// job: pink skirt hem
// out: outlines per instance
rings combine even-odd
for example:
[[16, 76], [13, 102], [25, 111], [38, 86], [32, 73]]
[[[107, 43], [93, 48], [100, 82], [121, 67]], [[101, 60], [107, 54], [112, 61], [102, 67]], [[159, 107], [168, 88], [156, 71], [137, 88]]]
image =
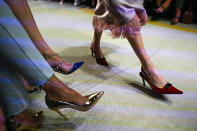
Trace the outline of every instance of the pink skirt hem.
[[97, 31], [110, 30], [110, 34], [112, 37], [113, 38], [120, 38], [118, 37], [124, 38], [129, 37], [133, 37], [139, 34], [142, 26], [145, 25], [145, 24], [147, 20], [147, 16], [145, 11], [143, 12], [139, 12], [141, 13], [136, 12], [136, 15], [128, 22], [122, 25], [108, 24], [108, 22], [107, 22], [103, 19], [98, 18], [95, 16], [94, 15], [93, 21], [93, 25], [94, 29], [95, 29], [99, 30]]

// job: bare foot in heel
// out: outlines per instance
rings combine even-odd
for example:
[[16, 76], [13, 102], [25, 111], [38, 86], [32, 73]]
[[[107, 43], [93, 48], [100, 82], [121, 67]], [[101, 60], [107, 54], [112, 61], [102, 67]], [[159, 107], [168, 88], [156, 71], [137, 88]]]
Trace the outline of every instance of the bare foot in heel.
[[[72, 89], [63, 84], [60, 80], [53, 75], [42, 87], [46, 93], [46, 97], [45, 98], [47, 106], [51, 109], [55, 111], [62, 116], [62, 113], [59, 112], [59, 109], [66, 108], [70, 108], [75, 109], [81, 111], [86, 111], [93, 107], [98, 101], [100, 99], [104, 92], [100, 91], [100, 92], [93, 93], [89, 95], [85, 96], [83, 96], [78, 93]], [[64, 119], [66, 118], [65, 116]]]
[[143, 67], [143, 70], [148, 77], [152, 84], [153, 84], [159, 88], [163, 88], [167, 83], [165, 80], [156, 69], [152, 68], [153, 69], [144, 69]]
[[79, 68], [85, 63], [83, 62], [78, 62], [73, 64], [65, 62], [66, 61], [63, 61], [57, 53], [51, 53], [53, 54], [49, 54], [44, 56], [47, 61], [53, 69], [55, 71], [66, 75], [69, 74], [73, 73], [75, 71]]

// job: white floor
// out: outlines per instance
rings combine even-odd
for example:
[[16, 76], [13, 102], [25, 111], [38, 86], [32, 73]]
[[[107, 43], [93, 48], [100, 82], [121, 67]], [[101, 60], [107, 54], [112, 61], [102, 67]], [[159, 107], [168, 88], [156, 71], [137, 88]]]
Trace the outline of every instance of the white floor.
[[90, 93], [101, 90], [105, 91], [105, 94], [94, 108], [87, 112], [81, 112], [70, 109], [61, 110], [69, 119], [69, 121], [65, 121], [58, 115], [46, 107], [44, 100], [44, 92], [32, 94], [32, 109], [38, 110], [44, 110], [45, 118], [39, 131], [66, 131], [70, 130], [83, 131], [158, 131], [197, 131], [197, 53], [197, 34], [173, 29], [151, 24], [147, 24], [142, 30], [143, 40], [148, 53], [154, 62], [160, 72], [166, 80], [174, 84], [174, 86], [184, 91], [184, 95], [158, 95], [153, 92], [149, 86], [143, 87], [139, 75], [140, 67], [140, 63], [126, 39], [111, 39], [106, 31], [103, 35], [101, 44], [105, 57], [110, 64], [109, 68], [97, 65], [94, 58], [90, 54], [89, 46], [93, 37], [92, 20], [92, 14], [72, 6], [71, 4], [67, 4], [59, 5], [58, 2], [38, 1], [28, 0], [38, 26], [43, 36], [53, 50], [61, 55], [62, 58], [70, 62], [84, 61], [85, 63], [81, 68], [74, 73], [66, 76], [57, 73], [57, 75], [65, 84], [84, 95]]

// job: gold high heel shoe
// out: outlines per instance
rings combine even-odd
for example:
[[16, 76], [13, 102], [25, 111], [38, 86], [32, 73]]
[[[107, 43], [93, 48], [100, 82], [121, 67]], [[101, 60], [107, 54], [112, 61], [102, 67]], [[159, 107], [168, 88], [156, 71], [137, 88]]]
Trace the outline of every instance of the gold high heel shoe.
[[59, 109], [66, 108], [70, 108], [75, 109], [81, 111], [87, 111], [93, 107], [98, 101], [104, 93], [105, 92], [101, 91], [99, 92], [93, 93], [89, 95], [83, 97], [86, 97], [87, 99], [86, 103], [83, 105], [78, 105], [74, 103], [61, 101], [54, 101], [47, 98], [47, 97], [46, 95], [45, 100], [47, 105], [50, 109], [55, 111], [56, 112], [66, 120], [67, 120], [69, 119], [65, 117], [59, 110]]

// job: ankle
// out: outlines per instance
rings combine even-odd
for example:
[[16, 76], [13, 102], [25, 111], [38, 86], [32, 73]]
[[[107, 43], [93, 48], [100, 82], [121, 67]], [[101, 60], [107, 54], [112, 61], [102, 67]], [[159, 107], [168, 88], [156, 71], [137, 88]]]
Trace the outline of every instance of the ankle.
[[155, 68], [153, 64], [151, 63], [147, 64], [142, 65], [142, 69], [146, 72], [145, 73], [153, 72], [151, 71], [155, 70]]
[[80, 94], [75, 91], [71, 89], [65, 85], [54, 75], [42, 86], [43, 89], [46, 93], [46, 97], [51, 100], [58, 101], [73, 102], [79, 105], [84, 105], [86, 101], [86, 98], [81, 96]]
[[25, 110], [22, 112], [16, 115], [12, 116], [8, 119], [11, 119], [9, 120], [20, 125], [23, 124], [33, 124], [31, 125], [36, 124], [36, 123], [37, 122], [33, 121], [33, 117], [30, 113], [29, 110], [25, 109], [27, 110]]

